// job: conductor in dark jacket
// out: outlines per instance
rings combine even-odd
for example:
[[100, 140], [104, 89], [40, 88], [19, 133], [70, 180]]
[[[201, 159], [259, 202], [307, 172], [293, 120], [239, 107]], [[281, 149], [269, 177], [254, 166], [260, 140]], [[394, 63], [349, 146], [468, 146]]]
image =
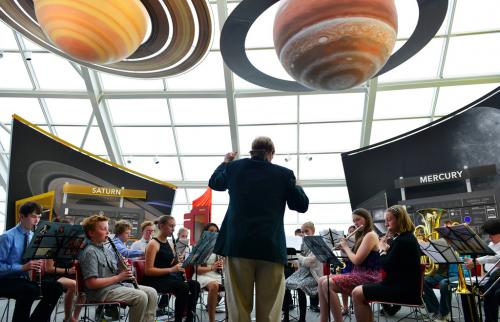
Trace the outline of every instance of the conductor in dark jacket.
[[214, 252], [220, 255], [226, 256], [225, 268], [226, 284], [226, 297], [228, 305], [229, 322], [249, 322], [252, 309], [254, 284], [256, 291], [256, 318], [258, 322], [276, 322], [280, 320], [284, 291], [284, 266], [287, 262], [285, 236], [283, 219], [286, 203], [291, 210], [307, 212], [309, 201], [301, 187], [297, 186], [293, 171], [271, 163], [275, 151], [273, 141], [267, 137], [258, 137], [252, 142], [251, 158], [233, 161], [237, 153], [230, 152], [226, 155], [223, 163], [217, 167], [209, 181], [209, 186], [216, 191], [229, 191], [230, 200], [227, 212], [222, 224]]

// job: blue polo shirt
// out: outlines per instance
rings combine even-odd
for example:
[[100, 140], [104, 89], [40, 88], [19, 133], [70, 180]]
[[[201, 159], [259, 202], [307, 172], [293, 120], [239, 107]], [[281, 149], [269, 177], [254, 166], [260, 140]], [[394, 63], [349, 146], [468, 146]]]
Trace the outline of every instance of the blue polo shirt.
[[18, 224], [18, 225], [10, 229], [0, 236], [0, 278], [10, 278], [27, 277], [27, 272], [22, 272], [22, 258], [24, 251], [24, 246], [25, 234], [28, 234], [28, 244], [33, 236], [33, 232], [26, 230]]

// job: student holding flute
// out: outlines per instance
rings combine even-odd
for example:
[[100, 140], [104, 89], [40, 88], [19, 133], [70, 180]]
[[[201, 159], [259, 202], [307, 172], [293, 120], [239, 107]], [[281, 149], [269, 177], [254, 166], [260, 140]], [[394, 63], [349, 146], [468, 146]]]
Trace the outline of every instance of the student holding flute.
[[[385, 273], [382, 281], [358, 286], [352, 291], [352, 297], [355, 311], [356, 321], [361, 322], [368, 322], [373, 321], [373, 314], [371, 310], [369, 302], [373, 300], [396, 303], [421, 304], [420, 287], [421, 287], [420, 272], [420, 247], [413, 233], [415, 228], [405, 208], [399, 205], [395, 205], [387, 209], [385, 213], [385, 225], [388, 230], [388, 234], [381, 239], [378, 246], [380, 253], [380, 263], [382, 268]], [[393, 242], [389, 245], [388, 239], [393, 239]]]
[[[346, 294], [350, 294], [356, 286], [369, 283], [375, 283], [381, 281], [379, 258], [378, 236], [373, 230], [373, 222], [370, 213], [365, 209], [360, 208], [353, 211], [352, 216], [353, 222], [356, 228], [353, 233], [355, 237], [355, 243], [352, 250], [348, 247], [347, 238], [342, 238], [338, 245], [352, 263], [353, 267], [352, 271], [346, 274], [342, 274], [323, 276], [319, 282], [320, 308], [320, 321], [324, 322], [328, 321], [330, 311], [336, 322], [342, 321], [342, 308], [339, 298], [336, 293]], [[330, 307], [327, 306], [330, 302]]]

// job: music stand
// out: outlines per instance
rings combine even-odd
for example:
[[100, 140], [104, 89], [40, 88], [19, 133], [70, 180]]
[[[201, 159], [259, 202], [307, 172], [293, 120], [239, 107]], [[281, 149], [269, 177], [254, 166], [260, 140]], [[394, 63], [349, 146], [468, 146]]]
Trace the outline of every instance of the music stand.
[[[466, 223], [453, 226], [436, 228], [440, 235], [450, 243], [450, 245], [462, 255], [470, 255], [473, 260], [474, 267], [475, 269], [477, 264], [476, 260], [478, 256], [495, 255], [495, 253]], [[481, 298], [478, 292], [478, 296], [477, 294], [480, 317], [482, 322]], [[476, 284], [479, 285], [477, 273], [475, 277], [476, 280]]]
[[[457, 255], [450, 245], [448, 244], [444, 238], [436, 240], [429, 240], [429, 242], [422, 241], [418, 241], [422, 252], [436, 263], [439, 264], [448, 264], [448, 271], [450, 270], [449, 265], [454, 264], [461, 265], [462, 261]], [[450, 321], [454, 321], [453, 316], [453, 311], [450, 306]], [[451, 288], [451, 283], [448, 283], [448, 288]]]
[[[332, 251], [332, 250], [327, 244], [324, 236], [305, 236], [303, 240], [306, 245], [320, 262], [325, 263], [329, 265], [333, 265], [335, 267], [340, 267], [341, 263], [337, 257]], [[328, 310], [329, 310], [330, 306], [330, 294], [329, 285], [330, 287], [329, 278], [329, 273], [327, 279], [328, 305]], [[328, 317], [329, 321], [331, 321], [330, 311], [328, 311]], [[332, 246], [335, 242], [331, 239], [330, 239]]]
[[[214, 232], [204, 231], [189, 255], [183, 263], [182, 267], [185, 268], [188, 266], [193, 265], [196, 277], [195, 280], [197, 283], [198, 271], [198, 265], [202, 265], [206, 264], [209, 258], [212, 254], [217, 239], [218, 233]], [[226, 316], [227, 314], [227, 308], [226, 310]]]
[[[56, 262], [61, 259], [74, 260], [78, 255], [81, 249], [81, 246], [85, 238], [83, 227], [79, 225], [75, 225], [64, 223], [41, 221], [35, 230], [34, 235], [22, 256], [25, 261], [40, 259], [52, 259]], [[41, 288], [41, 280], [36, 281]], [[40, 290], [40, 297], [41, 295], [41, 289]]]
[[67, 223], [61, 223], [44, 221], [39, 223], [35, 231], [30, 243], [27, 247], [23, 255], [23, 260], [42, 259], [63, 259], [72, 260], [77, 257], [81, 249], [85, 236], [82, 225], [74, 225]]

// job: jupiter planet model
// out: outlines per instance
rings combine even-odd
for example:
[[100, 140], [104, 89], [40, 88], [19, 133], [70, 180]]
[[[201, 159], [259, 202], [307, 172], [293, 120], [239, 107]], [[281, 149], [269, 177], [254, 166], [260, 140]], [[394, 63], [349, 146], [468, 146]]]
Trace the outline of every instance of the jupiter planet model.
[[373, 76], [382, 68], [389, 58], [393, 50], [397, 34], [397, 13], [393, 0], [284, 0], [276, 15], [273, 33], [276, 52], [282, 64], [286, 70], [295, 80], [310, 88], [322, 90], [341, 90], [350, 88], [361, 84]]

